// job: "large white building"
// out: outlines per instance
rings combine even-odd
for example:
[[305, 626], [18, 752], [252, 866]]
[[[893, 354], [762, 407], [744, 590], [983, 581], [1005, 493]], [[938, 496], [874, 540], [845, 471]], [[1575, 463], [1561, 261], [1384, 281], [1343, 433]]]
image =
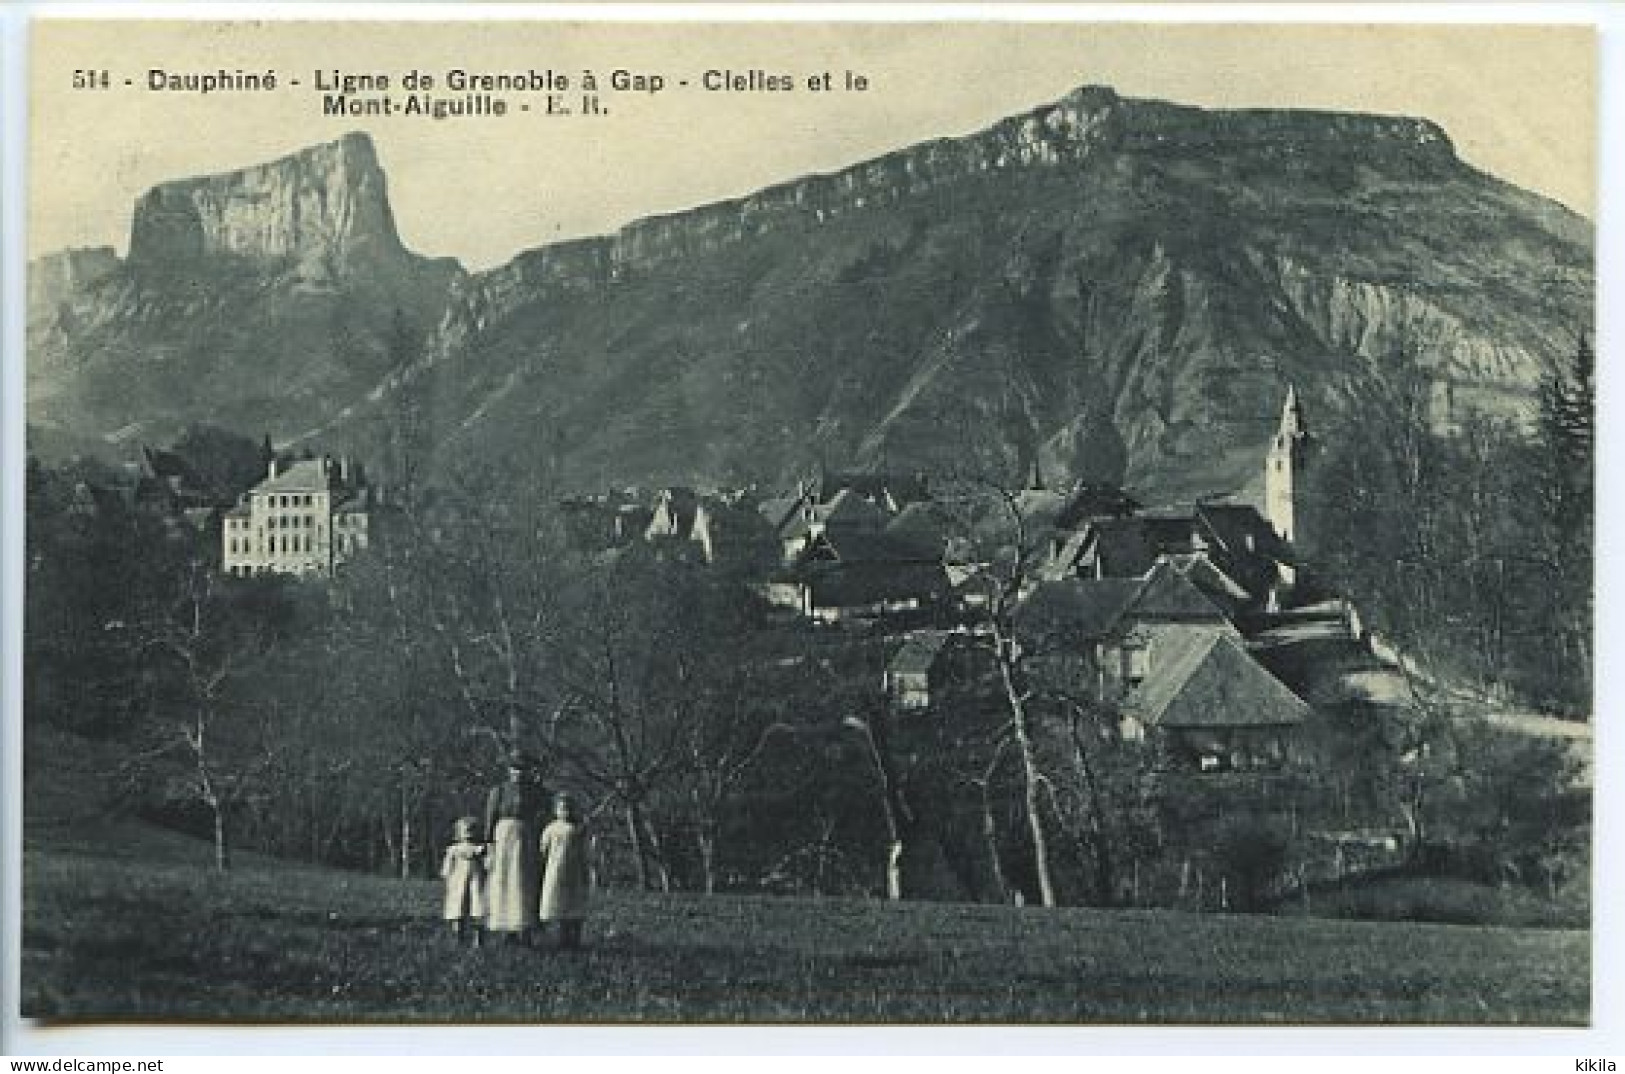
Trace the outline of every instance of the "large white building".
[[324, 457], [280, 465], [272, 459], [265, 479], [241, 497], [238, 504], [225, 514], [222, 529], [224, 572], [241, 576], [263, 573], [326, 575], [369, 543], [369, 513], [373, 506], [371, 491], [352, 470], [348, 461]]

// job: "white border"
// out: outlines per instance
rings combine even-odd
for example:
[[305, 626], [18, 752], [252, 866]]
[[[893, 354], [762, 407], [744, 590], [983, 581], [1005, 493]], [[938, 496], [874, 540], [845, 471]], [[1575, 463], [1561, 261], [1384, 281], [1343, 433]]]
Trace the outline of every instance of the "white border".
[[[1128, 4], [570, 4], [548, 5], [349, 4], [19, 3], [0, 11], [0, 218], [4, 364], [0, 371], [0, 592], [0, 875], [4, 928], [0, 935], [0, 1053], [52, 1055], [264, 1055], [394, 1056], [407, 1065], [427, 1054], [503, 1055], [556, 1053], [726, 1055], [773, 1053], [814, 1055], [1079, 1054], [1158, 1057], [1152, 1066], [1165, 1070], [1176, 1056], [1353, 1056], [1383, 1054], [1442, 1057], [1548, 1055], [1538, 1069], [1573, 1070], [1573, 1058], [1611, 1055], [1625, 1063], [1625, 997], [1621, 991], [1621, 832], [1617, 733], [1602, 703], [1595, 721], [1598, 756], [1595, 884], [1593, 1027], [1586, 1030], [1380, 1027], [1259, 1029], [1066, 1027], [866, 1028], [501, 1027], [219, 1029], [180, 1027], [122, 1027], [42, 1030], [19, 1021], [21, 692], [24, 418], [27, 28], [32, 18], [110, 19], [443, 20], [720, 21], [724, 22], [1123, 21], [1202, 24], [1235, 22], [1338, 23], [1587, 24], [1599, 28], [1598, 338], [1599, 396], [1597, 632], [1598, 699], [1616, 697], [1625, 620], [1619, 599], [1625, 568], [1617, 567], [1625, 449], [1613, 432], [1620, 388], [1610, 365], [1624, 329], [1619, 291], [1625, 220], [1609, 194], [1625, 187], [1625, 8], [1599, 3]], [[329, 1070], [354, 1058], [321, 1062]], [[1106, 1066], [1140, 1066], [1119, 1058]]]

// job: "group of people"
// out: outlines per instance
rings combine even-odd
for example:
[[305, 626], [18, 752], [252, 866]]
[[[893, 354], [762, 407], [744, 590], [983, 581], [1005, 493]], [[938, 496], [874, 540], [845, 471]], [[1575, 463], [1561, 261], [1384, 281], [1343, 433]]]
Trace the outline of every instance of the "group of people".
[[493, 788], [488, 796], [483, 829], [475, 816], [462, 817], [455, 824], [454, 842], [446, 849], [441, 872], [445, 884], [444, 915], [456, 940], [479, 946], [486, 934], [500, 934], [513, 943], [531, 943], [536, 936], [552, 930], [561, 949], [579, 948], [589, 889], [586, 839], [575, 802], [566, 792], [554, 796], [551, 821], [541, 826], [543, 793], [531, 778], [531, 766], [520, 756], [508, 760], [506, 781]]

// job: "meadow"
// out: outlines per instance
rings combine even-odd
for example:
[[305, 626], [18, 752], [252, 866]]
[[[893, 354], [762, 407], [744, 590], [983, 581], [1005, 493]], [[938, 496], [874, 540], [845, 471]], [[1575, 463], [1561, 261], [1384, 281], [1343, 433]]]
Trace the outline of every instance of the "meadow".
[[1585, 931], [1184, 913], [1160, 910], [1043, 909], [851, 899], [598, 892], [585, 952], [570, 954], [493, 944], [477, 950], [454, 945], [438, 918], [438, 884], [305, 867], [247, 855], [226, 875], [211, 871], [206, 844], [124, 819], [29, 840], [25, 853], [22, 989], [24, 1015], [50, 1022], [116, 1021], [417, 1023], [688, 1022], [1365, 1024], [1370, 1023], [1584, 1025], [1589, 1018], [1590, 934]]

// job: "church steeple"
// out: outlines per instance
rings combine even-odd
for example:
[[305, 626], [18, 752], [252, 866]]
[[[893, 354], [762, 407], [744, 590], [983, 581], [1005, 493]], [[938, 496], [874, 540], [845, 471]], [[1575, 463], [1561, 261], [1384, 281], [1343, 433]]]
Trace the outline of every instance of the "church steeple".
[[1303, 464], [1309, 439], [1307, 424], [1294, 386], [1289, 384], [1278, 427], [1266, 459], [1265, 490], [1265, 514], [1277, 534], [1288, 542], [1296, 542], [1299, 536], [1295, 507], [1296, 477]]

